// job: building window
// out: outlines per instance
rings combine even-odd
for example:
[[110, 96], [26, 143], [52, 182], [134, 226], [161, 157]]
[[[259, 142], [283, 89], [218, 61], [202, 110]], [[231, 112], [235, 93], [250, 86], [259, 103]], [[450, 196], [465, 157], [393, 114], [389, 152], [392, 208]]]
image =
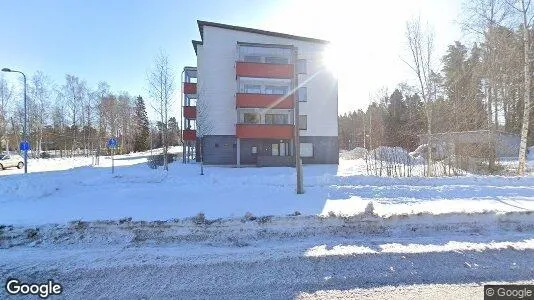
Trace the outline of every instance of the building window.
[[306, 74], [307, 72], [307, 61], [304, 59], [298, 59], [296, 65], [296, 73], [299, 74]]
[[298, 90], [297, 95], [299, 103], [300, 102], [307, 102], [307, 88], [305, 87], [300, 87]]
[[302, 130], [306, 130], [307, 128], [307, 115], [300, 115], [299, 118], [299, 129]]
[[286, 114], [265, 114], [265, 124], [289, 124], [288, 119], [288, 115]]
[[266, 57], [265, 60], [266, 63], [277, 64], [288, 64], [288, 58], [278, 57]]
[[243, 92], [246, 93], [251, 93], [260, 94], [261, 92], [261, 85], [247, 84], [246, 85], [245, 83]]
[[300, 157], [313, 157], [313, 144], [311, 143], [300, 143]]
[[261, 56], [251, 55], [245, 55], [243, 59], [244, 61], [244, 62], [261, 63], [262, 58]]
[[251, 124], [256, 124], [260, 123], [260, 115], [257, 113], [244, 113], [244, 123]]
[[288, 93], [288, 89], [290, 89], [286, 86], [266, 86], [265, 89], [265, 94], [269, 94], [284, 95]]

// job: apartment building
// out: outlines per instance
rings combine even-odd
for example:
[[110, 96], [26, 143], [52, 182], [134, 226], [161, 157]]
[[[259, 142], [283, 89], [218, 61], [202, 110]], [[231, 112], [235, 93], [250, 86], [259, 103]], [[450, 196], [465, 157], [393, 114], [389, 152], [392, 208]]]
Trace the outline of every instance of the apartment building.
[[337, 79], [325, 66], [323, 57], [328, 41], [249, 28], [202, 21], [198, 21], [201, 40], [192, 42], [197, 58], [197, 67], [185, 67], [182, 74], [183, 90], [182, 100], [183, 118], [183, 138], [187, 145], [183, 160], [196, 151], [197, 158], [202, 153], [204, 164], [215, 164], [272, 166], [283, 165], [295, 165], [295, 105], [299, 107], [300, 156], [304, 164], [337, 164], [339, 160], [338, 129], [338, 100]]

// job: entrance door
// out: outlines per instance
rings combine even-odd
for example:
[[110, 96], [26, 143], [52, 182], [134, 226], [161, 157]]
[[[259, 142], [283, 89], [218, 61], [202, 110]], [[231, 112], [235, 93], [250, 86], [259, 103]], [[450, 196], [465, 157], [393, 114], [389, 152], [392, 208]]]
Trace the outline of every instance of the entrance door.
[[272, 144], [272, 156], [278, 156], [279, 154], [279, 144]]

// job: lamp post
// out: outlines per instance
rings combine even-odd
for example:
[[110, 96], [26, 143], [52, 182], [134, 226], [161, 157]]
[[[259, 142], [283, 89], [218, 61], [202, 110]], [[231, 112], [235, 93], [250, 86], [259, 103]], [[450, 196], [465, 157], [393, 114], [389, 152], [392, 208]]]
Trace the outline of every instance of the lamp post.
[[[23, 72], [7, 68], [4, 68], [0, 71], [7, 72], [11, 72], [18, 73], [22, 74], [24, 81], [24, 117], [23, 134], [24, 142], [28, 144], [27, 129], [27, 106], [26, 85], [27, 87], [26, 80], [26, 76]], [[25, 149], [24, 152], [24, 173], [27, 174], [27, 149]]]

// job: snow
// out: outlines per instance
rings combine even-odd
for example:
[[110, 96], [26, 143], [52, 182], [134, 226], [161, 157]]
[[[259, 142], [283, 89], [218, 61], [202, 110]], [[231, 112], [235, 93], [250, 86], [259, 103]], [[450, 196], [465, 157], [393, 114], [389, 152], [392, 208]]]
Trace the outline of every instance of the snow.
[[[198, 297], [224, 299], [247, 298], [291, 298], [297, 295], [312, 298], [311, 293], [326, 293], [325, 298], [341, 293], [345, 297], [362, 295], [354, 288], [365, 289], [393, 286], [408, 288], [412, 285], [425, 284], [434, 285], [456, 283], [460, 284], [531, 281], [534, 277], [532, 266], [534, 242], [532, 238], [534, 223], [531, 213], [515, 212], [503, 214], [488, 213], [480, 214], [420, 215], [381, 217], [362, 215], [351, 217], [286, 216], [252, 220], [226, 219], [197, 224], [191, 219], [151, 222], [126, 220], [93, 222], [72, 222], [67, 224], [32, 227], [5, 226], [0, 237], [0, 278], [14, 277], [33, 282], [41, 282], [51, 278], [65, 286], [63, 297], [77, 299], [89, 296], [96, 298], [148, 298], [167, 299], [179, 295], [185, 298]], [[447, 289], [442, 288], [428, 297], [433, 299], [447, 293]]]
[[91, 167], [91, 158], [40, 160], [32, 162], [29, 175], [13, 174], [12, 170], [0, 172], [0, 185], [0, 224], [33, 225], [52, 223], [63, 223], [75, 220], [114, 220], [131, 216], [135, 220], [162, 220], [191, 217], [201, 212], [209, 218], [241, 218], [248, 212], [256, 216], [292, 214], [296, 211], [306, 215], [335, 215], [350, 216], [364, 212], [371, 201], [375, 214], [381, 216], [427, 213], [431, 214], [523, 211], [534, 210], [534, 177], [471, 176], [426, 178], [422, 177], [394, 178], [390, 177], [366, 176], [365, 160], [341, 160], [339, 165], [308, 165], [304, 167], [305, 195], [295, 195], [295, 170], [291, 168], [242, 168], [205, 166], [205, 175], [199, 175], [199, 164], [183, 164], [179, 161], [171, 164], [169, 172], [149, 169], [146, 163], [147, 152], [142, 154], [115, 156], [115, 174], [111, 174], [109, 157], [101, 157], [99, 166]]

